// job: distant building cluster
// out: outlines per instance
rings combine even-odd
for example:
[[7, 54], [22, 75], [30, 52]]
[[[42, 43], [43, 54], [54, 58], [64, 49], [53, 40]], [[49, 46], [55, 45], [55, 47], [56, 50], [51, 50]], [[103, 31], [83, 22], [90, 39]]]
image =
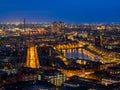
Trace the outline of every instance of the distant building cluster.
[[64, 22], [52, 22], [51, 25], [51, 32], [54, 33], [64, 33]]

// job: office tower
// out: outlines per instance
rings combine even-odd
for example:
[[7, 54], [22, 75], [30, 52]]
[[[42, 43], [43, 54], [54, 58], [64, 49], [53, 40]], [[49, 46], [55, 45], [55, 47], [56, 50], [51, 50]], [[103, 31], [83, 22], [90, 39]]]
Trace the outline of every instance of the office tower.
[[96, 36], [95, 39], [95, 46], [100, 47], [102, 47], [102, 35], [98, 35], [100, 36]]
[[51, 27], [51, 32], [54, 33], [59, 33], [64, 34], [64, 22], [52, 22]]

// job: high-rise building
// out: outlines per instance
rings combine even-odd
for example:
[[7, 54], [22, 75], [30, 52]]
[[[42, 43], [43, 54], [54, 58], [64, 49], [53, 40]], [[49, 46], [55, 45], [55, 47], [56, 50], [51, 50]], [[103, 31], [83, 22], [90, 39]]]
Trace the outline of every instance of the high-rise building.
[[52, 22], [51, 27], [51, 32], [54, 33], [62, 33], [63, 35], [64, 31], [64, 22]]
[[98, 35], [100, 36], [96, 36], [95, 39], [95, 46], [100, 47], [102, 47], [102, 35]]

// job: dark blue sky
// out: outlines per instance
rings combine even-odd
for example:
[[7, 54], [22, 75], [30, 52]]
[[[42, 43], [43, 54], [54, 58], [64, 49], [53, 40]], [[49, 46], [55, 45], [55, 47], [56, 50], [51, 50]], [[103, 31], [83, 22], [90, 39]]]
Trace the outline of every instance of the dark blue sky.
[[120, 0], [0, 0], [0, 22], [13, 21], [22, 21], [24, 17], [29, 21], [43, 22], [60, 21], [68, 22], [73, 23], [87, 23], [85, 22], [93, 23], [97, 23], [103, 22], [107, 23], [116, 22], [120, 22]]

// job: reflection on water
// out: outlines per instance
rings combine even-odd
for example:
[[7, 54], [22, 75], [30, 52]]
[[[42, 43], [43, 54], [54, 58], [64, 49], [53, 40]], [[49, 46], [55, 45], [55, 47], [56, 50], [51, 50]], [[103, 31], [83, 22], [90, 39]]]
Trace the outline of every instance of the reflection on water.
[[81, 48], [77, 49], [73, 49], [61, 50], [64, 56], [68, 58], [68, 59], [72, 58], [75, 59], [76, 58], [88, 60], [96, 60], [97, 58], [98, 57], [85, 50]]

